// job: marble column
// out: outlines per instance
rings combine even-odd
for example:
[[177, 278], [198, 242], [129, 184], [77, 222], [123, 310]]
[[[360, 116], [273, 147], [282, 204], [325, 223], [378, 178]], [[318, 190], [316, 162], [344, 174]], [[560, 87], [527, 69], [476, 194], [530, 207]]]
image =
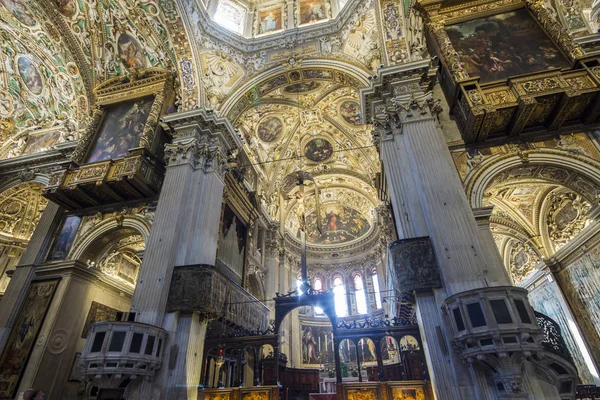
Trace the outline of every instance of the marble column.
[[[265, 298], [267, 301], [274, 298], [277, 293], [285, 293], [286, 289], [280, 287], [280, 276], [281, 272], [280, 265], [280, 246], [281, 236], [278, 227], [276, 226], [266, 231], [264, 264], [266, 272], [265, 287]], [[274, 302], [268, 302], [267, 305], [271, 309], [270, 318], [274, 319], [275, 315]]]
[[159, 388], [162, 398], [196, 399], [200, 382], [205, 335], [209, 320], [194, 313], [173, 312], [167, 313], [166, 309], [172, 275], [176, 267], [188, 266], [215, 265], [226, 165], [226, 155], [229, 150], [241, 147], [241, 142], [228, 121], [204, 110], [195, 110], [166, 116], [164, 120], [170, 126], [173, 142], [166, 145], [165, 156], [167, 165], [164, 181], [135, 291], [133, 295], [131, 310], [137, 313], [136, 321], [162, 327], [169, 332], [164, 354], [163, 367], [158, 372], [154, 383], [148, 382], [135, 385], [129, 394], [129, 399], [147, 399]]
[[35, 275], [35, 267], [44, 261], [47, 250], [51, 243], [54, 233], [62, 219], [62, 209], [55, 203], [49, 201], [35, 229], [27, 247], [16, 268], [13, 273], [2, 300], [0, 308], [0, 354], [3, 352], [14, 323], [19, 313], [30, 286], [31, 282]]
[[374, 138], [378, 148], [387, 182], [399, 239], [407, 239], [428, 236], [433, 246], [443, 287], [432, 285], [425, 289], [430, 282], [424, 282], [418, 290], [405, 287], [394, 288], [398, 291], [414, 291], [418, 322], [422, 337], [424, 350], [435, 393], [436, 399], [471, 399], [488, 390], [479, 390], [481, 385], [488, 385], [480, 380], [474, 381], [451, 342], [454, 337], [449, 318], [442, 310], [448, 298], [473, 290], [477, 291], [496, 286], [511, 286], [499, 255], [493, 253], [491, 234], [482, 235], [464, 191], [459, 175], [455, 168], [437, 117], [442, 112], [440, 102], [433, 98], [431, 88], [435, 83], [435, 71], [426, 60], [381, 69], [370, 88], [361, 90], [362, 109], [367, 119], [374, 122]]
[[[497, 264], [504, 265], [500, 254], [494, 240], [490, 226], [490, 218], [494, 207], [482, 207], [480, 208], [472, 209], [478, 226], [480, 235], [479, 237], [483, 252], [486, 260], [486, 264], [499, 265]], [[507, 281], [510, 281], [509, 275], [507, 269], [503, 268]]]

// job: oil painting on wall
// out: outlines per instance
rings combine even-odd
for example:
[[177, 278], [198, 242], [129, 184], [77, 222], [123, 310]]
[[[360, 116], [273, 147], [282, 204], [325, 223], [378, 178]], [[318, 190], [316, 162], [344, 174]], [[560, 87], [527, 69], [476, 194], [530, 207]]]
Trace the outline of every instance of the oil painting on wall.
[[331, 326], [324, 326], [302, 325], [301, 333], [302, 353], [302, 364], [325, 364], [329, 358], [329, 354], [333, 355], [333, 336]]
[[95, 144], [89, 154], [87, 162], [89, 163], [126, 156], [128, 154], [128, 150], [138, 146], [143, 133], [144, 127], [153, 103], [153, 97], [144, 98], [125, 102], [114, 105], [107, 109], [101, 125], [96, 137], [97, 137]]
[[47, 259], [51, 261], [56, 260], [62, 260], [66, 258], [71, 248], [78, 229], [81, 222], [81, 217], [77, 216], [70, 216], [65, 219], [59, 233], [55, 239], [53, 246]]
[[300, 24], [304, 24], [311, 23], [323, 20], [328, 19], [330, 15], [330, 11], [331, 7], [329, 2], [326, 0], [307, 0], [303, 1], [300, 1]]
[[275, 31], [282, 29], [282, 8], [274, 8], [276, 9], [263, 10], [259, 11], [259, 34], [262, 34]]
[[217, 259], [221, 262], [233, 272], [241, 279], [243, 273], [245, 254], [247, 235], [247, 227], [243, 222], [234, 212], [227, 203], [224, 209], [221, 232], [220, 231], [219, 245], [217, 253]]
[[46, 315], [49, 306], [59, 281], [57, 280], [47, 280], [32, 283], [23, 306], [16, 320], [5, 349], [0, 360], [0, 398], [14, 398], [20, 379], [25, 368], [32, 349], [36, 341]]
[[307, 216], [306, 220], [307, 234], [307, 241], [316, 244], [334, 244], [347, 242], [361, 237], [369, 231], [370, 225], [366, 218], [363, 217], [361, 213], [349, 207], [336, 204], [334, 205], [326, 205], [322, 207], [321, 212], [322, 233], [318, 232], [315, 214], [313, 213]]
[[283, 130], [283, 123], [279, 118], [275, 117], [268, 117], [259, 123], [257, 130], [257, 134], [260, 139], [265, 142], [272, 142], [277, 139]]
[[112, 321], [117, 320], [117, 316], [120, 311], [116, 309], [112, 308], [100, 303], [93, 301], [90, 307], [84, 326], [81, 337], [87, 339], [89, 327], [96, 322], [108, 321]]
[[330, 158], [333, 153], [333, 145], [327, 140], [319, 138], [310, 141], [306, 144], [304, 152], [306, 157], [310, 160], [316, 162], [321, 162], [326, 160]]
[[511, 76], [543, 71], [548, 69], [569, 67], [570, 64], [536, 22], [525, 9], [510, 12], [460, 23], [446, 27], [446, 31], [453, 46], [459, 55], [465, 70], [470, 76], [480, 76], [480, 82], [485, 83], [505, 79]]

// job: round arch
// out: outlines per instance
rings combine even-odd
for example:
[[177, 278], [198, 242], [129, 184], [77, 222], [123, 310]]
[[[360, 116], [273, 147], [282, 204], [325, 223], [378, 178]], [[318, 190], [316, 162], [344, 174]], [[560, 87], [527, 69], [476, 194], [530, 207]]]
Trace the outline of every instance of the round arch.
[[483, 201], [484, 193], [495, 177], [501, 173], [516, 167], [525, 165], [530, 166], [550, 166], [575, 172], [589, 179], [595, 183], [600, 184], [600, 163], [586, 157], [581, 157], [565, 151], [555, 150], [538, 150], [525, 153], [527, 157], [525, 162], [518, 154], [513, 154], [496, 157], [493, 157], [481, 164], [477, 170], [466, 179], [464, 184], [468, 200], [473, 208], [478, 208], [483, 207]]
[[141, 217], [133, 216], [126, 216], [119, 222], [116, 217], [101, 222], [88, 232], [82, 237], [77, 239], [73, 246], [70, 257], [72, 259], [78, 259], [84, 255], [89, 246], [93, 244], [97, 239], [114, 230], [120, 228], [131, 228], [140, 233], [146, 243], [149, 235], [150, 227], [147, 221]]
[[[291, 69], [284, 65], [280, 65], [269, 69], [249, 80], [238, 89], [230, 94], [221, 107], [220, 114], [226, 116], [233, 123], [246, 110], [257, 104], [262, 96], [280, 87], [294, 82], [290, 77], [290, 73], [302, 71], [311, 71], [310, 76], [305, 72], [305, 79], [326, 79], [342, 83], [359, 88], [368, 86], [370, 73], [365, 69], [342, 61], [327, 59], [302, 60], [302, 65], [297, 68]], [[326, 75], [318, 72], [328, 71]]]

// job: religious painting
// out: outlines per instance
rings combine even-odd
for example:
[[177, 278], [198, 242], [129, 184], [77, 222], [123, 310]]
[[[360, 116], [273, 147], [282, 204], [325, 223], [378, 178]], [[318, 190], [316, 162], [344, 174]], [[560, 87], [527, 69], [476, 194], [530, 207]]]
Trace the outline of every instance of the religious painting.
[[306, 157], [310, 160], [316, 162], [321, 162], [326, 160], [330, 158], [333, 153], [333, 148], [332, 144], [328, 141], [319, 137], [308, 142], [305, 147], [304, 152]]
[[340, 114], [344, 120], [348, 123], [352, 125], [356, 125], [360, 124], [360, 106], [357, 101], [349, 100], [345, 100], [340, 106]]
[[65, 220], [55, 240], [48, 257], [48, 261], [60, 260], [64, 260], [68, 254], [71, 248], [78, 229], [81, 222], [81, 217], [77, 216], [68, 216]]
[[[333, 358], [333, 335], [331, 326], [324, 326], [302, 325], [301, 330], [302, 356], [302, 364], [325, 364], [328, 360]], [[327, 356], [331, 353], [331, 357]]]
[[28, 90], [37, 95], [41, 94], [43, 90], [43, 84], [42, 77], [37, 68], [35, 64], [28, 58], [24, 56], [19, 57], [17, 62], [18, 70], [19, 74]]
[[60, 13], [69, 18], [73, 17], [77, 11], [77, 7], [76, 0], [53, 0], [56, 5]]
[[[345, 364], [347, 369], [349, 363], [356, 363], [357, 360], [356, 355], [356, 347], [354, 342], [348, 339], [345, 339], [340, 342], [339, 347], [339, 351], [340, 361]], [[347, 373], [345, 377], [349, 376]]]
[[282, 9], [279, 7], [274, 9], [264, 10], [260, 10], [258, 16], [259, 14], [258, 22], [259, 20], [259, 34], [262, 34], [270, 32], [277, 31], [282, 29]]
[[96, 322], [109, 321], [113, 321], [117, 320], [117, 316], [122, 312], [120, 311], [97, 302], [93, 301], [87, 316], [81, 336], [83, 338], [87, 338], [89, 329], [92, 324]]
[[359, 357], [360, 363], [376, 362], [377, 360], [375, 343], [371, 339], [367, 338], [362, 338], [358, 343]]
[[284, 92], [292, 94], [299, 94], [311, 92], [320, 88], [321, 85], [317, 82], [313, 81], [304, 81], [289, 85], [284, 88]]
[[538, 72], [554, 68], [565, 68], [571, 65], [531, 16], [525, 8], [514, 11], [460, 23], [446, 27], [446, 31], [453, 46], [459, 55], [465, 70], [471, 76], [480, 76], [482, 83], [503, 80], [511, 76]]
[[123, 34], [119, 36], [118, 43], [119, 56], [126, 69], [131, 70], [136, 70], [146, 68], [146, 59], [144, 51], [139, 43], [134, 38], [127, 34]]
[[305, 0], [300, 2], [300, 24], [314, 23], [315, 22], [325, 20], [329, 18], [330, 14], [331, 4], [326, 0]]
[[257, 130], [257, 134], [260, 139], [265, 142], [272, 142], [279, 137], [283, 130], [283, 123], [279, 118], [275, 117], [268, 117], [259, 123]]
[[38, 23], [33, 16], [26, 8], [23, 0], [0, 0], [0, 2], [18, 21], [24, 25], [32, 27]]
[[153, 103], [153, 97], [145, 97], [145, 98], [133, 100], [117, 104], [112, 106], [107, 109], [101, 125], [96, 136], [97, 138], [93, 148], [89, 153], [87, 163], [89, 163], [122, 157], [128, 155], [129, 149], [137, 147], [142, 136], [147, 119]]
[[222, 220], [218, 251], [217, 252], [217, 259], [236, 275], [241, 278], [243, 274], [247, 235], [247, 227], [239, 217], [235, 213], [228, 204], [225, 204]]
[[334, 244], [347, 242], [361, 237], [369, 231], [370, 225], [366, 218], [363, 217], [361, 213], [349, 207], [336, 204], [334, 205], [326, 205], [321, 208], [322, 213], [321, 217], [322, 233], [318, 231], [314, 212], [306, 217], [306, 235], [308, 241], [314, 244]]
[[46, 280], [32, 283], [22, 307], [9, 337], [7, 344], [0, 360], [0, 398], [14, 398], [21, 378], [28, 361], [31, 351], [34, 346], [44, 321], [48, 309], [58, 284], [59, 280]]
[[21, 155], [33, 154], [49, 150], [57, 143], [60, 137], [59, 131], [54, 131], [52, 132], [47, 132], [39, 134], [35, 134], [33, 133], [29, 135], [26, 145]]

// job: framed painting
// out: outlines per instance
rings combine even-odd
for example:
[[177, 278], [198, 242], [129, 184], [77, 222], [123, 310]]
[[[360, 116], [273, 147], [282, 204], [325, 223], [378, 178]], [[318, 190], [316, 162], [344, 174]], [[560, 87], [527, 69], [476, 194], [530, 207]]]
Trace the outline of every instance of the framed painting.
[[78, 229], [81, 222], [81, 217], [77, 216], [68, 216], [65, 220], [55, 238], [54, 243], [47, 258], [49, 261], [64, 260], [68, 254], [71, 248]]
[[129, 150], [139, 146], [154, 100], [153, 95], [110, 105], [106, 108], [105, 115], [97, 132], [95, 141], [88, 153], [86, 163], [90, 163], [123, 157], [129, 154]]
[[0, 359], [0, 398], [14, 398], [20, 381], [44, 321], [46, 314], [60, 280], [56, 280], [34, 281], [31, 286], [9, 337], [4, 351]]
[[258, 11], [257, 25], [257, 30], [258, 34], [264, 34], [281, 30], [283, 27], [283, 14], [282, 7], [278, 7], [274, 8], [263, 9]]
[[331, 6], [328, 0], [301, 0], [299, 10], [299, 24], [301, 25], [326, 20], [330, 18]]
[[87, 338], [89, 328], [93, 323], [97, 322], [108, 321], [112, 321], [117, 320], [117, 316], [121, 313], [121, 311], [107, 306], [97, 302], [92, 301], [84, 326], [81, 336], [83, 338]]
[[331, 326], [324, 326], [302, 325], [301, 330], [302, 356], [302, 363], [311, 365], [324, 364], [333, 360], [334, 351], [333, 344], [333, 335]]
[[459, 59], [466, 73], [471, 77], [480, 76], [480, 83], [487, 83], [504, 80], [512, 76], [534, 73], [556, 68], [569, 68], [571, 64], [554, 43], [546, 34], [526, 9], [522, 8], [517, 10], [479, 18], [446, 26], [445, 31], [452, 45], [458, 54]]

